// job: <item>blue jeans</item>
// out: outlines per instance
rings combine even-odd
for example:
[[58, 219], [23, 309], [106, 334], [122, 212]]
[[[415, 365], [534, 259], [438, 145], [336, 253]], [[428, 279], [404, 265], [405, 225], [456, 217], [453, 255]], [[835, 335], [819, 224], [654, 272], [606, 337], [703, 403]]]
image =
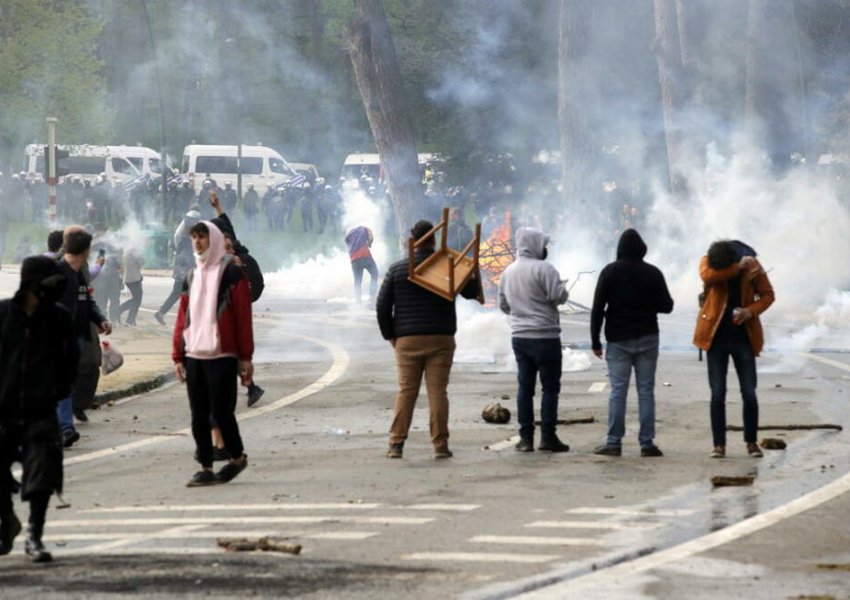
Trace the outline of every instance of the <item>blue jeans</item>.
[[708, 378], [711, 391], [710, 413], [714, 446], [726, 446], [726, 413], [725, 408], [726, 386], [729, 358], [732, 358], [738, 379], [743, 402], [743, 414], [744, 442], [755, 443], [757, 438], [759, 411], [756, 393], [757, 382], [756, 361], [749, 341], [745, 338], [738, 340], [715, 340], [707, 354]]
[[632, 368], [634, 369], [638, 396], [639, 426], [638, 440], [641, 447], [645, 448], [654, 446], [655, 428], [655, 400], [654, 393], [656, 368], [659, 352], [659, 334], [650, 334], [634, 339], [607, 343], [605, 355], [611, 389], [609, 399], [608, 429], [606, 445], [620, 448], [625, 431], [626, 402]]
[[[73, 412], [73, 394], [57, 402], [56, 410], [59, 427], [62, 433], [70, 433], [75, 432]], [[85, 341], [85, 337], [78, 337], [77, 342], [81, 353], [82, 353]]]
[[562, 364], [562, 350], [559, 338], [534, 339], [512, 337], [512, 345], [516, 360], [518, 373], [517, 410], [520, 436], [524, 439], [533, 439], [534, 431], [534, 411], [533, 400], [538, 372], [542, 389], [541, 414], [541, 438], [546, 439], [555, 436]]
[[354, 298], [357, 303], [361, 303], [361, 293], [363, 274], [363, 270], [368, 271], [370, 278], [370, 301], [376, 300], [377, 282], [379, 275], [378, 267], [372, 257], [366, 257], [364, 258], [356, 259], [351, 263], [354, 277]]

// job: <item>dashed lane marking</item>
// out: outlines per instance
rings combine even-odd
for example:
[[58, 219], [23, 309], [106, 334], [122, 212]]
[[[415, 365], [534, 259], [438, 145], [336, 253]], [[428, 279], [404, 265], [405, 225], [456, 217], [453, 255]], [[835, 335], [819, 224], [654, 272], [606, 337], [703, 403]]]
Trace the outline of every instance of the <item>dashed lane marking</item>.
[[535, 554], [482, 553], [454, 552], [423, 552], [407, 554], [400, 557], [404, 560], [412, 560], [450, 562], [490, 562], [497, 563], [501, 562], [508, 563], [542, 563], [551, 561], [560, 557], [557, 555]]
[[525, 525], [525, 527], [534, 528], [552, 528], [606, 530], [611, 531], [616, 530], [639, 529], [651, 529], [659, 526], [656, 524], [635, 524], [615, 522], [566, 521], [537, 521]]
[[286, 504], [274, 503], [276, 504], [206, 505], [165, 505], [103, 507], [79, 510], [79, 513], [95, 514], [116, 513], [149, 512], [244, 511], [339, 510], [374, 510], [378, 509], [457, 512], [466, 512], [478, 509], [481, 505], [471, 504], [440, 504], [386, 505], [379, 503], [322, 503]]
[[165, 538], [183, 538], [187, 533], [204, 527], [204, 524], [187, 524], [178, 527], [152, 532], [142, 535], [125, 535], [118, 539], [111, 541], [79, 548], [72, 548], [62, 553], [70, 555], [81, 553], [100, 553], [107, 552], [111, 553], [113, 549], [139, 543], [141, 541], [146, 541]]
[[696, 512], [691, 509], [634, 509], [613, 507], [609, 508], [605, 507], [577, 507], [564, 512], [571, 514], [582, 514], [631, 516], [640, 517], [675, 517], [688, 516]]
[[806, 356], [811, 359], [821, 363], [827, 365], [846, 371], [850, 371], [850, 365], [831, 359], [821, 356], [815, 354], [807, 353]]
[[601, 545], [605, 543], [600, 540], [589, 538], [560, 537], [538, 536], [514, 536], [492, 535], [480, 535], [472, 538], [468, 541], [477, 543], [500, 544], [525, 545], [542, 545], [565, 546], [592, 546]]
[[[187, 531], [178, 536], [182, 539], [209, 539], [223, 537], [282, 537], [339, 540], [361, 540], [380, 535], [376, 532], [327, 531], [323, 532], [291, 531], [247, 530], [217, 530], [215, 531]], [[114, 533], [70, 533], [50, 535], [45, 536], [44, 540], [50, 542], [65, 541], [93, 541], [127, 539], [138, 541], [149, 539], [151, 535], [144, 533], [112, 532]]]
[[130, 519], [86, 519], [50, 521], [51, 528], [72, 527], [121, 526], [141, 526], [195, 524], [207, 525], [216, 524], [274, 524], [279, 523], [302, 524], [332, 523], [383, 524], [418, 525], [434, 522], [432, 518], [419, 517], [369, 516], [329, 515], [325, 516], [273, 516], [239, 517], [191, 517]]
[[607, 382], [595, 382], [591, 384], [588, 390], [589, 393], [599, 393], [605, 390], [607, 386]]

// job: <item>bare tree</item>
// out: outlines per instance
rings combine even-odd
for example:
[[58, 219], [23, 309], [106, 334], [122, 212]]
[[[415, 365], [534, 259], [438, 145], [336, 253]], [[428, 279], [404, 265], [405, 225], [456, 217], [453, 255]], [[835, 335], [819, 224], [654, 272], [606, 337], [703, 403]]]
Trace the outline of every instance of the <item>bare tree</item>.
[[414, 221], [424, 216], [424, 200], [419, 172], [414, 133], [395, 49], [383, 5], [381, 0], [355, 0], [359, 18], [347, 25], [346, 32], [350, 55], [358, 87], [360, 91], [372, 133], [386, 174], [399, 232], [403, 232], [411, 226]]
[[574, 214], [581, 216], [581, 209], [599, 193], [601, 183], [596, 176], [596, 168], [599, 149], [591, 134], [589, 114], [590, 104], [585, 93], [589, 74], [584, 60], [589, 41], [590, 20], [592, 15], [592, 0], [561, 0], [559, 23], [559, 61], [558, 116], [561, 150], [562, 180], [566, 207]]

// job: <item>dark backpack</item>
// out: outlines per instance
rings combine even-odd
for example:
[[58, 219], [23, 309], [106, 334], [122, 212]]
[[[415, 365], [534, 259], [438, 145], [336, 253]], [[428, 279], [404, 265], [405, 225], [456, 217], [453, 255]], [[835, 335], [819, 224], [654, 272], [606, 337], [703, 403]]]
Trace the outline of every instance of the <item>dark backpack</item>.
[[264, 278], [260, 268], [256, 260], [248, 253], [239, 255], [248, 278], [252, 302], [256, 302], [261, 296], [264, 289]]

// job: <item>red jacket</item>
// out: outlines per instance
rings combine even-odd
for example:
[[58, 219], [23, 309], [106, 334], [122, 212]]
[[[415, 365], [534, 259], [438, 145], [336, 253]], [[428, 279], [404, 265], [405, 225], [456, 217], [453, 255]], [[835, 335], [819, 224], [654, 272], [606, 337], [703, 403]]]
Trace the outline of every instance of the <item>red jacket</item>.
[[[250, 289], [242, 268], [230, 262], [223, 274], [218, 293], [218, 324], [222, 353], [236, 356], [240, 361], [252, 361], [254, 347]], [[183, 333], [190, 322], [189, 303], [190, 273], [183, 285], [177, 319], [175, 325], [172, 343], [172, 358], [175, 364], [185, 362], [185, 345]]]

